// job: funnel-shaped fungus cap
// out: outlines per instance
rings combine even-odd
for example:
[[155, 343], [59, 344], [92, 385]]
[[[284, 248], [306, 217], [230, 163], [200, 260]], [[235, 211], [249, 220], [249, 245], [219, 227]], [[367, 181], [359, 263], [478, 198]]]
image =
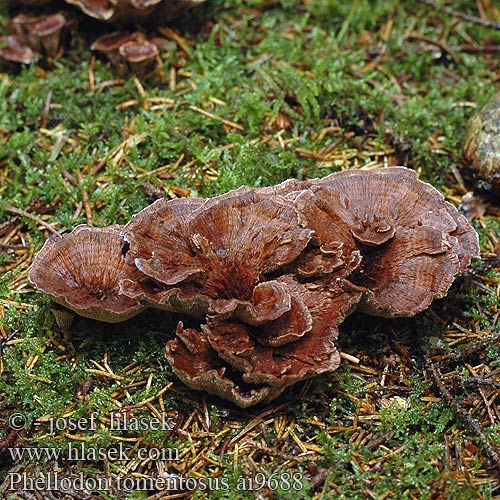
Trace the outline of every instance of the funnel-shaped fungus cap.
[[136, 32], [134, 33], [130, 33], [122, 31], [116, 31], [114, 32], [105, 34], [99, 37], [93, 42], [91, 46], [91, 50], [101, 51], [104, 52], [117, 51], [120, 47], [126, 43], [137, 40], [140, 34]]
[[24, 14], [20, 14], [10, 19], [9, 24], [12, 34], [23, 41], [24, 45], [28, 45], [34, 50], [38, 52], [44, 51], [48, 56], [54, 56], [57, 52], [59, 48], [61, 34], [67, 23], [65, 16], [59, 12], [52, 14], [47, 14], [34, 17]]
[[116, 68], [122, 73], [125, 71], [125, 62], [119, 50], [122, 46], [131, 42], [141, 42], [146, 40], [143, 34], [138, 32], [130, 33], [122, 31], [117, 31], [111, 33], [105, 34], [96, 39], [91, 46], [91, 50], [98, 51], [104, 53]]
[[137, 40], [128, 42], [120, 46], [118, 50], [120, 55], [130, 66], [134, 72], [142, 75], [148, 71], [154, 64], [159, 53], [158, 47], [154, 44], [146, 40]]
[[36, 21], [33, 25], [33, 30], [36, 35], [42, 37], [46, 37], [60, 31], [64, 27], [66, 20], [64, 16], [60, 13], [50, 14], [52, 15], [39, 16]]
[[144, 278], [139, 270], [125, 260], [124, 255], [125, 242], [120, 235], [121, 226], [112, 226], [104, 228], [96, 228], [81, 224], [71, 232], [60, 237], [54, 236], [47, 240], [43, 248], [36, 257], [29, 274], [30, 280], [41, 290], [51, 297], [54, 301], [71, 309], [82, 316], [112, 323], [126, 320], [140, 313], [145, 307], [134, 300], [121, 294], [119, 288], [120, 280], [127, 279], [138, 281]]
[[[333, 343], [338, 335], [337, 327], [352, 311], [361, 298], [362, 290], [346, 281], [338, 279], [321, 281], [314, 283], [299, 283], [289, 276], [279, 278], [296, 300], [309, 313], [310, 321], [308, 329], [296, 337], [289, 335], [275, 346], [266, 339], [266, 326], [273, 327], [272, 323], [257, 328], [232, 320], [209, 319], [208, 323], [204, 328], [212, 348], [216, 350], [219, 356], [241, 373], [245, 382], [255, 384], [268, 384], [274, 386], [286, 386], [317, 374], [335, 370], [339, 364], [339, 355]], [[282, 329], [276, 327], [274, 334], [279, 335]], [[278, 327], [281, 321], [277, 319]]]
[[[318, 187], [311, 191], [324, 203], [323, 214], [328, 214], [321, 224], [324, 230], [316, 232], [322, 243], [330, 232], [333, 238], [340, 234], [343, 241], [349, 231], [361, 253], [363, 260], [359, 268], [350, 279], [371, 291], [365, 297], [361, 309], [374, 314], [385, 316], [412, 316], [429, 306], [433, 299], [443, 297], [457, 274], [465, 270], [472, 258], [480, 255], [477, 235], [464, 218], [434, 187], [418, 180], [415, 172], [403, 167], [391, 167], [371, 171], [356, 170], [343, 172], [315, 181]], [[328, 217], [332, 222], [328, 226]]]
[[142, 63], [148, 60], [153, 59], [159, 54], [158, 48], [154, 44], [147, 41], [130, 41], [119, 47], [119, 52], [122, 57], [127, 61], [135, 64]]
[[402, 167], [392, 167], [374, 170], [351, 170], [331, 175], [317, 181], [320, 186], [325, 186], [331, 197], [336, 196], [337, 202], [332, 209], [349, 229], [350, 233], [359, 244], [376, 247], [385, 243], [394, 237], [398, 227], [413, 227], [426, 222], [425, 217], [429, 216], [437, 220], [443, 215], [445, 223], [453, 224], [446, 212], [446, 203], [443, 197], [435, 188], [418, 180], [415, 171]]
[[[202, 389], [230, 400], [243, 407], [275, 399], [288, 385], [321, 373], [334, 371], [340, 365], [340, 357], [333, 343], [337, 337], [337, 327], [353, 309], [362, 296], [362, 290], [344, 280], [323, 280], [313, 283], [301, 284], [288, 275], [277, 279], [297, 305], [275, 321], [254, 327], [234, 319], [223, 319], [219, 317], [210, 317], [207, 324], [202, 326], [202, 332], [191, 330], [189, 342], [184, 332], [178, 330], [176, 339], [168, 342], [167, 356], [175, 373], [192, 389]], [[193, 344], [198, 345], [196, 354]], [[271, 338], [277, 342], [268, 342]], [[302, 319], [307, 316], [307, 323]]]
[[480, 112], [472, 117], [468, 122], [464, 150], [465, 164], [461, 166], [466, 179], [472, 183], [476, 189], [500, 197], [500, 93], [496, 93]]
[[37, 59], [31, 48], [24, 44], [23, 40], [18, 37], [12, 36], [0, 37], [0, 61], [13, 62], [23, 64], [29, 64]]
[[120, 22], [134, 22], [142, 20], [146, 20], [150, 22], [161, 23], [166, 20], [174, 18], [183, 11], [193, 7], [205, 0], [66, 0], [66, 2], [77, 7], [89, 16], [93, 17], [102, 21], [115, 23]]
[[312, 186], [307, 190], [299, 193], [295, 200], [296, 207], [306, 225], [315, 232], [311, 241], [311, 245], [304, 251], [295, 264], [295, 272], [304, 278], [311, 278], [327, 276], [347, 277], [358, 267], [361, 261], [361, 254], [356, 241], [352, 233], [350, 224], [344, 221], [341, 214], [341, 201], [338, 192], [322, 187]]
[[[142, 255], [151, 256], [157, 244], [157, 225], [161, 226], [161, 231], [169, 234], [174, 230], [181, 231], [191, 213], [202, 205], [207, 200], [200, 198], [180, 198], [171, 200], [159, 199], [134, 216], [124, 229], [124, 238], [133, 244], [127, 251], [126, 260], [133, 265], [142, 248]], [[138, 282], [128, 279], [121, 282], [122, 293], [136, 300], [149, 303], [156, 308], [202, 318], [208, 311], [208, 298], [200, 295], [197, 288], [189, 284], [185, 284], [182, 289], [168, 286], [151, 278], [150, 283]], [[168, 252], [168, 247], [163, 250]]]
[[274, 399], [283, 391], [285, 387], [272, 387], [268, 385], [254, 385], [243, 382], [241, 375], [234, 371], [230, 365], [221, 359], [209, 344], [207, 336], [204, 332], [192, 329], [184, 329], [182, 324], [179, 324], [176, 334], [176, 338], [168, 342], [166, 350], [166, 356], [173, 370], [183, 383], [192, 389], [205, 391], [230, 401], [240, 407], [245, 408], [261, 403], [266, 403]]
[[112, 18], [117, 0], [110, 1], [108, 0], [66, 0], [66, 2], [79, 8], [83, 12], [87, 15], [103, 21], [107, 21], [112, 19]]
[[278, 270], [295, 259], [306, 246], [313, 232], [300, 225], [293, 203], [279, 196], [265, 195], [249, 188], [241, 188], [223, 196], [208, 200], [188, 215], [177, 204], [167, 203], [154, 204], [136, 216], [124, 229], [124, 237], [131, 244], [127, 256], [143, 273], [168, 287], [197, 289], [199, 294], [217, 301], [217, 307], [221, 308], [221, 300], [251, 300], [255, 288], [268, 274]]
[[62, 31], [66, 24], [66, 20], [63, 14], [58, 13], [50, 15], [40, 16], [31, 28], [31, 34], [39, 41], [39, 45], [43, 48], [47, 55], [52, 56], [56, 54], [59, 47], [60, 37]]

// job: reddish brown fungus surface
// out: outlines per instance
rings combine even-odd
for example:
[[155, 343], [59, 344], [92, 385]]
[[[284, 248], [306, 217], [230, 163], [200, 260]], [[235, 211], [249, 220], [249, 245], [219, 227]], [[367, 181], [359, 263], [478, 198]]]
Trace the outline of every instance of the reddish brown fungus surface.
[[254, 189], [243, 187], [212, 199], [194, 198], [157, 201], [140, 212], [125, 226], [100, 229], [81, 226], [61, 238], [51, 238], [40, 252], [30, 273], [31, 280], [56, 301], [85, 316], [108, 321], [121, 321], [149, 306], [199, 318], [200, 328], [177, 327], [176, 337], [167, 343], [166, 355], [174, 371], [187, 386], [222, 397], [242, 407], [272, 401], [290, 384], [337, 369], [341, 359], [335, 345], [339, 326], [355, 308], [370, 314], [392, 317], [415, 315], [447, 292], [455, 276], [463, 271], [479, 253], [478, 236], [462, 215], [433, 187], [418, 180], [416, 173], [400, 166], [375, 170], [346, 171], [310, 181], [290, 180], [273, 187]]
[[0, 51], [0, 56], [5, 60], [24, 64], [28, 64], [36, 59], [36, 54], [44, 53], [51, 57], [56, 55], [60, 47], [60, 42], [61, 36], [67, 24], [66, 17], [60, 13], [53, 13], [33, 17], [25, 14], [20, 14], [10, 19], [9, 25], [12, 35], [6, 39], [7, 43]]
[[322, 280], [312, 283], [301, 283], [288, 276], [284, 276], [278, 280], [287, 290], [295, 304], [289, 311], [274, 321], [258, 326], [251, 326], [235, 319], [223, 319], [217, 316], [211, 316], [200, 332], [191, 330], [189, 335], [200, 344], [198, 350], [204, 354], [194, 362], [194, 351], [185, 341], [183, 330], [177, 331], [177, 338], [167, 344], [167, 356], [175, 373], [190, 387], [223, 396], [242, 407], [276, 397], [289, 385], [319, 374], [336, 370], [340, 363], [340, 357], [334, 343], [338, 335], [337, 327], [353, 309], [362, 296], [362, 290], [346, 281], [338, 279]]
[[191, 8], [203, 2], [205, 0], [66, 0], [67, 3], [73, 5], [89, 16], [99, 20], [112, 23], [129, 22], [145, 20], [149, 22], [160, 23], [173, 18], [183, 11]]
[[[183, 228], [189, 215], [207, 201], [201, 198], [183, 198], [172, 200], [160, 199], [137, 214], [133, 218], [124, 228], [123, 235], [129, 246], [126, 255], [126, 261], [135, 266], [137, 259], [154, 258], [157, 246], [163, 243], [162, 234], [167, 240], [166, 245], [170, 244], [168, 238], [182, 238]], [[169, 311], [174, 311], [196, 317], [204, 317], [208, 309], [208, 298], [200, 295], [196, 286], [185, 283], [181, 291], [178, 287], [169, 286], [157, 280], [149, 273], [150, 282], [126, 279], [121, 282], [122, 293], [134, 299], [149, 303], [154, 307]], [[168, 256], [169, 247], [167, 246], [162, 249]]]
[[166, 356], [176, 374], [188, 387], [198, 390], [203, 390], [232, 402], [241, 407], [245, 408], [256, 404], [269, 402], [277, 397], [286, 388], [260, 384], [249, 384], [243, 381], [241, 377], [232, 367], [218, 356], [216, 352], [210, 345], [206, 332], [190, 329], [184, 329], [180, 323], [176, 333], [176, 338], [167, 343]]
[[241, 188], [231, 193], [208, 200], [192, 211], [179, 203], [162, 202], [152, 205], [153, 216], [148, 212], [138, 214], [124, 229], [124, 237], [131, 244], [127, 257], [145, 274], [165, 286], [190, 290], [215, 301], [214, 307], [221, 308], [223, 300], [251, 300], [256, 286], [266, 279], [266, 275], [278, 270], [295, 259], [307, 245], [312, 233], [300, 225], [293, 203], [279, 196], [268, 196], [248, 188]]
[[120, 293], [119, 282], [123, 279], [140, 280], [142, 275], [136, 267], [126, 262], [123, 253], [124, 242], [120, 235], [121, 226], [112, 226], [105, 228], [98, 228], [82, 225], [75, 228], [72, 232], [59, 237], [55, 236], [48, 239], [40, 252], [36, 257], [29, 274], [30, 280], [56, 302], [69, 308], [83, 316], [107, 322], [117, 322], [126, 320], [142, 311], [144, 306]]
[[0, 37], [0, 60], [13, 63], [29, 64], [35, 60], [36, 60], [36, 56], [32, 50], [25, 43], [23, 39], [15, 36], [10, 36], [6, 37]]
[[314, 231], [311, 246], [301, 256], [296, 265], [296, 273], [305, 278], [311, 278], [332, 275], [347, 277], [358, 267], [361, 261], [361, 254], [350, 227], [338, 213], [341, 203], [337, 192], [328, 188], [313, 187], [296, 197], [296, 205], [307, 226]]
[[[418, 180], [415, 172], [402, 166], [374, 170], [354, 170], [337, 173], [314, 181], [315, 186], [309, 189], [314, 194], [299, 206], [309, 225], [315, 232], [314, 240], [320, 249], [310, 257], [306, 252], [298, 269], [299, 274], [305, 268], [314, 270], [315, 263], [322, 272], [336, 267], [323, 265], [329, 254], [322, 249], [339, 248], [332, 256], [344, 261], [340, 269], [348, 269], [353, 273], [350, 279], [357, 284], [368, 289], [360, 306], [364, 312], [384, 316], [412, 316], [428, 307], [432, 300], [445, 295], [456, 275], [465, 270], [472, 257], [479, 257], [479, 247], [477, 235], [462, 215], [432, 186]], [[358, 253], [362, 259], [355, 259]]]

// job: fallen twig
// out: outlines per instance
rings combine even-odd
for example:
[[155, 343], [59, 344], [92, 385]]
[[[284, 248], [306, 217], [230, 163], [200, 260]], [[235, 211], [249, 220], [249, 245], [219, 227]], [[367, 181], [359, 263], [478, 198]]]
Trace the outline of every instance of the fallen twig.
[[[449, 404], [453, 406], [457, 412], [467, 424], [471, 431], [472, 431], [478, 436], [491, 459], [495, 462], [496, 466], [500, 469], [500, 453], [484, 433], [480, 424], [472, 418], [472, 416], [464, 409], [460, 403], [450, 392], [443, 382], [439, 373], [429, 353], [425, 347], [423, 347], [426, 367], [436, 387], [443, 397], [447, 400]], [[425, 342], [423, 342], [422, 346], [425, 346]]]
[[455, 17], [471, 23], [495, 29], [500, 31], [500, 22], [497, 22], [483, 19], [479, 17], [470, 15], [450, 8], [445, 6], [441, 6], [437, 5], [434, 1], [430, 0], [417, 0], [417, 2], [426, 5], [430, 7], [453, 17]]
[[44, 227], [51, 232], [59, 237], [62, 237], [52, 226], [44, 221], [38, 217], [26, 211], [6, 204], [4, 207], [6, 211], [16, 215], [23, 216], [35, 222]]
[[461, 63], [457, 56], [452, 49], [452, 48], [442, 41], [436, 40], [430, 37], [414, 33], [406, 37], [410, 40], [420, 41], [436, 46], [444, 52], [448, 54], [455, 64]]

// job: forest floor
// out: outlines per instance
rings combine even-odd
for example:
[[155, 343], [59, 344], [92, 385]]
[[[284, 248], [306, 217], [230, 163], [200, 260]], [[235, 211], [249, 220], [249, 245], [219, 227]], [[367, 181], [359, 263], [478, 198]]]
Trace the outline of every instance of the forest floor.
[[[158, 197], [211, 196], [243, 185], [266, 186], [291, 178], [311, 178], [346, 169], [406, 165], [438, 189], [457, 207], [467, 189], [458, 173], [467, 120], [494, 94], [500, 83], [500, 29], [480, 21], [500, 19], [500, 10], [489, 0], [444, 2], [448, 10], [417, 1], [211, 0], [156, 32], [165, 38], [158, 67], [148, 75], [121, 74], [104, 58], [89, 49], [95, 37], [113, 28], [83, 19], [57, 57], [23, 67], [0, 66], [0, 478], [2, 498], [57, 499], [259, 498], [264, 499], [485, 499], [500, 497], [500, 209], [492, 205], [472, 223], [480, 236], [482, 259], [455, 283], [448, 296], [414, 318], [389, 320], [353, 314], [342, 326], [338, 344], [344, 359], [339, 371], [293, 386], [271, 405], [242, 410], [212, 396], [189, 390], [173, 375], [164, 355], [165, 343], [175, 332], [176, 317], [147, 312], [121, 325], [107, 325], [80, 318], [65, 335], [55, 323], [49, 300], [26, 279], [34, 256], [52, 232], [68, 231], [83, 222], [99, 226], [124, 222]], [[169, 429], [112, 430], [109, 415], [119, 408], [150, 423], [161, 414], [168, 417]], [[63, 422], [87, 422], [92, 414], [97, 420], [97, 428], [63, 428]], [[88, 454], [67, 461], [69, 451], [83, 445]], [[167, 475], [178, 489], [169, 489], [154, 481]], [[13, 429], [12, 414], [24, 415], [23, 429]], [[7, 33], [8, 13], [0, 10], [0, 29]], [[108, 452], [118, 446], [131, 448], [123, 458]], [[30, 456], [39, 449], [56, 451], [60, 456]], [[108, 450], [107, 456], [92, 456], [93, 450]], [[152, 450], [146, 458], [138, 456], [138, 449]], [[59, 428], [51, 429], [50, 422], [59, 417]], [[467, 21], [460, 13], [477, 17]]]

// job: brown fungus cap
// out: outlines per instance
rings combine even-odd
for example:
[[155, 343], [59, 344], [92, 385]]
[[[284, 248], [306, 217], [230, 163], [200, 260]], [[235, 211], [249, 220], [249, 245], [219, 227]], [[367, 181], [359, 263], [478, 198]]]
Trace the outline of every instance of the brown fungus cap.
[[137, 40], [135, 41], [130, 41], [120, 46], [118, 50], [119, 54], [130, 66], [135, 73], [144, 74], [153, 67], [159, 52], [158, 47], [154, 44], [146, 40]]
[[117, 31], [105, 34], [99, 37], [92, 43], [91, 48], [92, 50], [106, 52], [117, 51], [120, 47], [126, 43], [137, 40], [140, 34], [136, 32], [134, 33], [130, 33], [123, 31]]
[[464, 150], [464, 160], [461, 169], [468, 181], [473, 185], [475, 190], [500, 197], [500, 93], [496, 93], [480, 112], [473, 116], [468, 122]]
[[146, 21], [156, 23], [161, 23], [167, 20], [175, 17], [185, 10], [193, 7], [203, 2], [205, 0], [66, 0], [66, 2], [78, 8], [87, 15], [102, 21], [113, 23], [121, 23], [142, 21]]
[[144, 34], [140, 32], [129, 33], [122, 31], [115, 31], [101, 36], [93, 42], [90, 49], [104, 53], [119, 70], [123, 72], [127, 63], [133, 71], [139, 74], [143, 74], [147, 72], [156, 61], [159, 54], [158, 46], [147, 40]]
[[194, 290], [198, 290], [198, 294], [216, 302], [215, 308], [223, 308], [222, 301], [242, 300], [251, 301], [255, 287], [266, 279], [266, 275], [278, 270], [295, 259], [307, 245], [312, 233], [300, 225], [293, 203], [279, 196], [269, 196], [248, 188], [241, 188], [222, 196], [207, 200], [191, 213], [179, 204], [161, 202], [138, 214], [124, 229], [124, 237], [131, 244], [127, 256], [143, 273], [168, 287]]
[[66, 25], [66, 19], [63, 14], [59, 13], [48, 15], [40, 16], [35, 24], [31, 28], [31, 35], [37, 39], [39, 47], [43, 49], [48, 56], [54, 56], [57, 52], [59, 48], [61, 33]]
[[0, 61], [10, 62], [12, 63], [29, 64], [36, 60], [36, 56], [30, 47], [26, 45], [24, 41], [18, 37], [12, 36], [0, 37]]
[[[299, 307], [291, 307], [290, 311], [274, 321], [254, 327], [234, 319], [225, 319], [215, 316], [209, 317], [207, 325], [202, 325], [202, 333], [191, 329], [188, 341], [184, 330], [178, 330], [176, 338], [167, 344], [167, 356], [175, 373], [192, 389], [202, 389], [230, 400], [240, 406], [245, 407], [262, 402], [268, 402], [278, 396], [285, 388], [294, 383], [321, 373], [334, 371], [340, 364], [340, 356], [334, 344], [338, 334], [337, 327], [353, 309], [362, 296], [362, 290], [346, 281], [338, 279], [322, 280], [312, 283], [300, 283], [290, 276], [283, 276], [276, 280], [284, 287]], [[274, 345], [268, 341], [272, 338], [278, 341]], [[304, 323], [302, 315], [307, 315], [308, 321]]]
[[145, 307], [136, 301], [121, 294], [119, 288], [120, 280], [127, 278], [136, 281], [142, 279], [143, 275], [132, 265], [126, 262], [123, 253], [125, 243], [120, 235], [121, 226], [112, 226], [104, 228], [96, 228], [81, 224], [71, 232], [60, 237], [55, 236], [48, 239], [34, 261], [28, 277], [37, 288], [49, 295], [54, 301], [71, 309], [81, 316], [112, 323], [126, 320], [140, 313]]
[[[435, 299], [445, 295], [456, 275], [465, 270], [472, 259], [479, 256], [478, 236], [462, 215], [432, 186], [418, 180], [415, 171], [402, 167], [390, 167], [374, 170], [354, 170], [342, 172], [314, 181], [317, 187], [310, 189], [320, 201], [313, 201], [318, 210], [310, 210], [305, 213], [320, 242], [339, 239], [351, 249], [354, 241], [362, 255], [362, 261], [350, 279], [368, 289], [360, 309], [373, 314], [384, 316], [411, 316], [425, 309]], [[316, 217], [321, 217], [321, 223], [316, 222]]]
[[[181, 231], [191, 213], [205, 203], [206, 199], [198, 198], [180, 198], [171, 200], [159, 199], [134, 216], [132, 220], [124, 227], [123, 235], [129, 246], [125, 257], [129, 263], [135, 265], [135, 260], [141, 256], [152, 256], [152, 249], [156, 247], [158, 235], [156, 231], [168, 234], [175, 231]], [[184, 285], [182, 290], [176, 287], [168, 286], [149, 276], [149, 282], [126, 279], [121, 282], [121, 290], [123, 294], [140, 301], [148, 303], [156, 308], [168, 311], [181, 313], [196, 317], [203, 318], [209, 309], [208, 298], [200, 295], [196, 286]]]
[[62, 13], [46, 14], [33, 17], [22, 13], [10, 19], [9, 24], [11, 32], [22, 45], [28, 46], [34, 51], [38, 53], [44, 52], [51, 57], [55, 56], [59, 50], [61, 34], [67, 25], [66, 17]]
[[274, 399], [283, 391], [285, 387], [274, 387], [267, 385], [257, 385], [245, 383], [241, 378], [241, 374], [234, 371], [230, 365], [222, 360], [212, 348], [205, 333], [194, 329], [184, 329], [182, 323], [177, 327], [176, 338], [168, 342], [166, 349], [166, 356], [175, 374], [191, 389], [202, 390], [230, 401], [240, 407], [245, 408], [261, 403], [267, 403]]
[[[337, 326], [350, 314], [361, 297], [361, 289], [337, 279], [310, 283], [299, 283], [289, 276], [280, 278], [295, 299], [307, 309], [311, 319], [308, 331], [301, 333], [298, 337], [288, 336], [285, 343], [273, 346], [261, 341], [262, 335], [266, 335], [265, 326], [254, 327], [232, 320], [209, 319], [208, 324], [203, 328], [213, 349], [235, 369], [243, 374], [242, 378], [245, 382], [255, 384], [268, 384], [272, 386], [287, 386], [296, 382], [324, 372], [334, 371], [339, 365], [339, 355], [333, 342], [337, 339], [338, 331]], [[276, 329], [278, 335], [282, 329]]]
[[[155, 257], [160, 238], [164, 235], [167, 240], [171, 237], [176, 238], [183, 238], [183, 229], [190, 215], [207, 201], [201, 198], [180, 198], [168, 200], [162, 197], [135, 215], [131, 221], [123, 227], [122, 235], [128, 244], [126, 259], [130, 264], [136, 264], [137, 259], [151, 258]], [[166, 289], [163, 282], [156, 280], [151, 273], [147, 275], [160, 284], [157, 290], [147, 290], [141, 291], [140, 287], [134, 290], [138, 293], [143, 293], [153, 299], [157, 294], [159, 301]], [[169, 247], [163, 246], [163, 251], [169, 254]]]
[[121, 73], [125, 72], [126, 64], [120, 52], [120, 47], [131, 42], [140, 42], [145, 41], [144, 35], [138, 32], [130, 33], [123, 31], [116, 31], [101, 36], [96, 39], [91, 46], [91, 49], [95, 51], [101, 52], [106, 55], [106, 56], [118, 70]]

